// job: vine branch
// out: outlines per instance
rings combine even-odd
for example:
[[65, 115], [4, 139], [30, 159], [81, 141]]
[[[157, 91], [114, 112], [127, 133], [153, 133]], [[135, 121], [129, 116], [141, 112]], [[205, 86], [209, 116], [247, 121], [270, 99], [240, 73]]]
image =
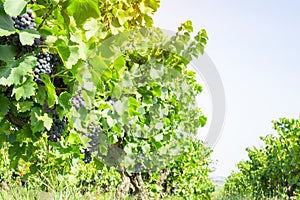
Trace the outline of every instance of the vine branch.
[[7, 113], [6, 118], [6, 119], [20, 129], [26, 124], [29, 122], [27, 120], [20, 117], [16, 117], [11, 111], [11, 110]]
[[58, 9], [59, 4], [57, 4], [49, 10], [43, 18], [43, 19], [39, 26], [38, 25], [37, 31], [41, 30], [40, 29], [44, 24], [46, 20], [52, 13], [57, 7]]

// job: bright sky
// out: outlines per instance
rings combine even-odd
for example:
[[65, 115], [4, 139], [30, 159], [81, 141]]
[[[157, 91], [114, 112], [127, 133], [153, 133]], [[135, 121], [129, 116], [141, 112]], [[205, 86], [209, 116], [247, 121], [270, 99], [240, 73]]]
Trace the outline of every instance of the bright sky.
[[281, 117], [298, 117], [300, 113], [300, 14], [300, 1], [296, 0], [279, 1], [268, 0], [186, 0], [161, 0], [161, 6], [154, 18], [157, 27], [176, 31], [178, 25], [187, 20], [192, 20], [195, 30], [206, 29], [210, 38], [206, 50], [216, 66], [224, 83], [227, 104], [225, 125], [220, 139], [214, 149], [213, 158], [218, 161], [214, 175], [227, 176], [235, 167], [236, 163], [247, 156], [245, 148], [249, 146], [260, 145], [259, 136], [273, 133], [271, 120]]

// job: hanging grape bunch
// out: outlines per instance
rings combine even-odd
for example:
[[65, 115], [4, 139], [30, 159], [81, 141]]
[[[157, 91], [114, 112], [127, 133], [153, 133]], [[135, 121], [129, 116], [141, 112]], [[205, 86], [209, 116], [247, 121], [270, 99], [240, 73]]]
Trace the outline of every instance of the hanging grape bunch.
[[37, 58], [38, 64], [35, 69], [34, 72], [34, 79], [39, 85], [43, 85], [43, 83], [40, 78], [40, 74], [46, 74], [50, 76], [52, 75], [54, 68], [55, 67], [59, 66], [61, 62], [59, 56], [47, 52], [45, 53], [41, 53], [37, 55]]
[[[34, 78], [35, 82], [39, 85], [43, 85], [43, 83], [40, 78], [40, 74], [46, 74], [50, 76], [51, 76], [53, 72], [55, 67], [59, 66], [62, 63], [60, 58], [57, 54], [53, 54], [46, 52], [41, 52], [36, 56], [37, 58], [38, 64], [36, 67], [34, 71]], [[20, 40], [19, 34], [15, 33], [3, 39], [3, 40], [5, 44], [14, 46], [18, 53], [17, 54], [16, 58], [20, 58], [23, 54], [32, 52], [33, 54], [36, 50], [40, 50], [39, 47], [44, 44], [45, 40], [45, 36], [40, 36], [40, 38], [35, 38], [34, 41], [33, 45], [29, 46], [30, 45], [22, 45], [21, 41]], [[33, 12], [31, 9], [28, 9], [27, 12], [20, 16], [12, 17], [11, 18], [14, 22], [14, 27], [19, 30], [34, 29], [35, 31], [36, 27], [35, 20]]]
[[35, 29], [36, 26], [34, 17], [33, 12], [31, 9], [28, 9], [26, 13], [20, 16], [15, 17], [11, 17], [14, 22], [14, 27], [19, 30], [30, 29]]
[[89, 145], [91, 146], [88, 149], [89, 152], [97, 152], [98, 147], [100, 143], [99, 140], [99, 135], [103, 133], [102, 132], [100, 128], [101, 127], [96, 125], [92, 123], [90, 125], [89, 123], [87, 130], [87, 134], [84, 133], [84, 135], [88, 137], [90, 140]]
[[[1, 44], [9, 45], [14, 46], [17, 52], [17, 54], [16, 58], [20, 58], [23, 54], [28, 53], [32, 53], [39, 48], [39, 46], [44, 44], [45, 38], [42, 36], [39, 37], [34, 39], [34, 44], [30, 45], [22, 45], [20, 38], [18, 33], [15, 33], [11, 35], [6, 37], [2, 37], [1, 42]], [[36, 25], [33, 13], [31, 9], [28, 9], [26, 13], [20, 16], [12, 17], [10, 18], [12, 19], [14, 23], [14, 27], [19, 30], [28, 30], [32, 29], [35, 30]]]
[[80, 90], [77, 95], [77, 96], [72, 97], [71, 102], [77, 111], [78, 110], [79, 110], [80, 107], [85, 108], [86, 108], [86, 104], [83, 98], [83, 96]]
[[84, 163], [88, 164], [89, 163], [92, 161], [91, 152], [86, 149], [84, 151], [84, 158], [83, 159]]
[[65, 124], [64, 120], [61, 120], [57, 117], [59, 116], [55, 116], [53, 120], [53, 123], [51, 128], [49, 132], [48, 133], [48, 140], [53, 142], [57, 142], [60, 138], [61, 139], [63, 133], [65, 129]]

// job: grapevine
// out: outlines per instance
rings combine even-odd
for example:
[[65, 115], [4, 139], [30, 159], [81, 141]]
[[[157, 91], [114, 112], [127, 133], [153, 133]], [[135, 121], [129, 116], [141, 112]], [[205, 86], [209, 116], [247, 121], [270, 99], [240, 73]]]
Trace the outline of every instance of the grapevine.
[[[101, 186], [106, 191], [117, 189], [116, 198], [123, 197], [131, 193], [126, 184], [132, 184], [131, 188], [137, 198], [150, 196], [160, 198], [170, 193], [166, 190], [171, 186], [173, 192], [181, 190], [185, 185], [174, 186], [172, 181], [163, 176], [176, 176], [160, 171], [177, 170], [185, 170], [175, 162], [171, 162], [173, 158], [166, 152], [180, 146], [188, 148], [189, 141], [182, 132], [194, 135], [200, 126], [204, 126], [206, 119], [199, 108], [186, 105], [192, 105], [196, 96], [201, 92], [194, 76], [188, 73], [187, 66], [192, 57], [196, 57], [202, 52], [208, 38], [204, 30], [199, 31], [192, 42], [192, 25], [190, 21], [183, 23], [178, 30], [177, 37], [168, 38], [158, 29], [153, 28], [152, 16], [159, 6], [159, 0], [128, 1], [101, 1], [93, 0], [83, 1], [79, 0], [67, 1], [15, 1], [3, 0], [0, 6], [0, 99], [2, 106], [0, 110], [0, 147], [8, 158], [8, 163], [0, 163], [0, 169], [8, 169], [20, 179], [19, 184], [30, 188], [41, 177], [59, 177], [60, 181], [65, 179], [67, 187], [79, 187], [84, 183]], [[164, 80], [155, 80], [153, 71], [164, 71]], [[137, 47], [145, 45], [144, 49], [130, 50], [132, 38], [136, 43]], [[44, 180], [40, 181], [39, 189], [50, 191]], [[182, 79], [186, 82], [188, 89], [181, 94]], [[203, 175], [207, 179], [208, 167], [202, 167]], [[165, 187], [165, 191], [150, 192], [159, 187]], [[198, 196], [203, 196], [206, 190], [197, 191]], [[171, 45], [169, 49], [164, 47], [164, 42]], [[209, 184], [207, 191], [211, 194], [212, 188]], [[193, 189], [200, 185], [194, 181]], [[188, 162], [184, 157], [182, 162]], [[156, 177], [161, 177], [159, 182]]]

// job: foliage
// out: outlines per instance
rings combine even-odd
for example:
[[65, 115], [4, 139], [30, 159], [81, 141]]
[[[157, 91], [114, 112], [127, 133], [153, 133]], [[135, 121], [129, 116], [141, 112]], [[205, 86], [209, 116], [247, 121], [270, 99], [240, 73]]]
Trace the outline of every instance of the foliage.
[[202, 142], [197, 140], [198, 139], [193, 139], [190, 144], [189, 149], [181, 155], [169, 166], [170, 170], [170, 173], [165, 182], [164, 188], [167, 192], [168, 188], [171, 195], [181, 197], [184, 199], [211, 199], [212, 192], [214, 191], [214, 187], [208, 175], [211, 171], [210, 166], [212, 160], [210, 159], [211, 149], [207, 148]]
[[[157, 172], [169, 165], [173, 171], [167, 183], [173, 185], [172, 178], [176, 181], [181, 180], [178, 171], [183, 170], [180, 163], [184, 164], [185, 181], [190, 181], [192, 196], [203, 195], [208, 199], [212, 187], [197, 182], [196, 176], [200, 176], [205, 183], [209, 183], [207, 177], [209, 160], [209, 151], [200, 143], [190, 143], [189, 138], [197, 133], [198, 128], [205, 125], [206, 118], [196, 104], [195, 98], [203, 90], [196, 82], [195, 73], [186, 69], [189, 62], [203, 52], [208, 38], [204, 29], [200, 31], [192, 38], [193, 27], [189, 20], [179, 27], [177, 34], [170, 38], [166, 37], [161, 30], [152, 27], [152, 16], [159, 6], [159, 0], [125, 0], [121, 1], [109, 0], [54, 0], [20, 1], [2, 0], [0, 6], [0, 103], [0, 141], [1, 155], [4, 159], [0, 163], [1, 181], [9, 185], [16, 181], [36, 183], [44, 190], [52, 190], [50, 186], [43, 181], [51, 177], [57, 185], [85, 188], [95, 184], [107, 191], [124, 184], [124, 177], [129, 177], [132, 183], [141, 172], [144, 178], [153, 172]], [[190, 164], [190, 158], [178, 156], [185, 152], [196, 160]], [[179, 185], [178, 194], [183, 194], [183, 188], [187, 186], [187, 182]], [[143, 193], [143, 189], [135, 186], [136, 193]], [[179, 160], [172, 162], [177, 156]], [[199, 162], [202, 158], [208, 160]], [[44, 178], [40, 181], [39, 176]]]
[[283, 118], [278, 121], [274, 121], [274, 128], [277, 132], [277, 135], [268, 135], [265, 137], [260, 137], [264, 143], [264, 146], [260, 148], [247, 149], [249, 160], [240, 162], [238, 165], [239, 171], [231, 174], [227, 179], [225, 184], [223, 193], [224, 197], [229, 196], [241, 196], [250, 195], [252, 199], [260, 199], [276, 197], [283, 198], [299, 198], [300, 186], [300, 165], [299, 167], [300, 159], [300, 119], [289, 119]]

